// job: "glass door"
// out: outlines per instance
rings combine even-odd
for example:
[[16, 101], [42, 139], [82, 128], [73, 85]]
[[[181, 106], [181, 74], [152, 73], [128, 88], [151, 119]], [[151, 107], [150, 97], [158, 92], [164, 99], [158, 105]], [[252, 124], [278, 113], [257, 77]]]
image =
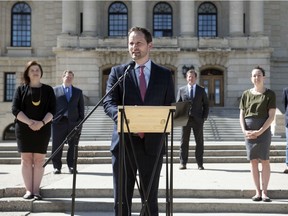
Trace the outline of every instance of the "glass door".
[[223, 76], [221, 75], [203, 75], [200, 80], [200, 84], [204, 87], [209, 100], [209, 105], [210, 107], [219, 106], [223, 106], [224, 104], [224, 93], [223, 88], [224, 90], [223, 83]]

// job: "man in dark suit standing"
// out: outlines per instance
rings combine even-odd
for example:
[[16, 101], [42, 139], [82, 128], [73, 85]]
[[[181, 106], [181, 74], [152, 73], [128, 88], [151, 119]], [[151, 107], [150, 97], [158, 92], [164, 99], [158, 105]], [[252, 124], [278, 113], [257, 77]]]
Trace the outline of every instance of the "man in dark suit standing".
[[187, 125], [182, 127], [182, 134], [180, 150], [180, 169], [187, 169], [186, 165], [188, 161], [189, 143], [191, 131], [192, 127], [196, 144], [195, 156], [199, 171], [204, 169], [203, 164], [204, 145], [203, 132], [203, 126], [208, 116], [209, 110], [209, 102], [204, 88], [196, 84], [197, 76], [196, 71], [192, 69], [186, 72], [186, 79], [188, 84], [184, 86], [179, 88], [177, 96], [177, 102], [186, 101], [191, 101], [191, 106], [188, 119]]
[[288, 174], [288, 87], [283, 89], [283, 103], [285, 111], [285, 122], [286, 138], [286, 157], [285, 164], [286, 162], [286, 167], [284, 171], [284, 173]]
[[[149, 53], [152, 48], [152, 35], [147, 29], [139, 27], [132, 27], [128, 33], [128, 48], [130, 54], [136, 65], [131, 67], [124, 81], [113, 90], [111, 94], [104, 100], [103, 104], [105, 112], [115, 123], [111, 145], [114, 188], [114, 205], [115, 215], [121, 215], [126, 216], [131, 215], [131, 208], [137, 170], [135, 159], [140, 167], [138, 171], [141, 176], [140, 180], [141, 188], [147, 189], [155, 163], [157, 168], [148, 200], [149, 210], [152, 216], [158, 216], [158, 191], [160, 175], [163, 159], [164, 149], [160, 147], [162, 133], [146, 133], [132, 134], [132, 142], [135, 149], [135, 158], [134, 158], [130, 141], [127, 134], [125, 134], [125, 143], [126, 149], [124, 161], [123, 191], [123, 199], [122, 212], [118, 212], [118, 207], [119, 170], [119, 166], [123, 166], [119, 162], [119, 135], [117, 131], [118, 109], [118, 105], [153, 106], [170, 106], [172, 102], [175, 102], [175, 97], [174, 88], [171, 71], [154, 63], [150, 60]], [[115, 83], [128, 67], [127, 65], [121, 65], [112, 68], [108, 79], [106, 91], [109, 91]], [[161, 151], [161, 156], [158, 162], [156, 162], [157, 154]], [[128, 159], [128, 153], [132, 159], [131, 165]]]
[[[74, 79], [74, 73], [68, 69], [63, 72], [62, 78], [63, 84], [53, 88], [56, 98], [56, 113], [53, 120], [52, 127], [52, 153], [54, 153], [62, 143], [70, 132], [84, 119], [84, 100], [82, 90], [73, 86], [72, 84]], [[79, 131], [79, 136], [75, 135], [76, 136], [68, 141], [68, 148], [66, 160], [68, 166], [68, 170], [71, 174], [74, 172], [73, 167], [74, 147], [79, 141], [81, 131]], [[63, 147], [52, 159], [54, 170], [54, 174], [60, 174], [62, 166], [62, 159]]]

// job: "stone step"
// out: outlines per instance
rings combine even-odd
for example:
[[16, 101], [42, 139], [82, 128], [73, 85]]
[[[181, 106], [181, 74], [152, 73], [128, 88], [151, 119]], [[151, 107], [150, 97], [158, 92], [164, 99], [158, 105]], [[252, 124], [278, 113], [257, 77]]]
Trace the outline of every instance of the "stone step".
[[[232, 144], [221, 142], [213, 144], [209, 143], [205, 145], [205, 149], [204, 158], [205, 163], [241, 163], [246, 162], [246, 152], [244, 144]], [[83, 146], [81, 141], [79, 145], [78, 156], [78, 163], [81, 164], [103, 163], [104, 164], [111, 163], [111, 154], [109, 150], [109, 142], [105, 143], [98, 142], [89, 144], [90, 142], [85, 143]], [[3, 143], [0, 147], [0, 164], [20, 164], [20, 155], [17, 151], [16, 144], [12, 143]], [[286, 153], [286, 145], [283, 141], [279, 143], [275, 142], [271, 145], [270, 156], [270, 162], [284, 162]], [[179, 160], [179, 143], [175, 143], [173, 146], [173, 162], [178, 164]], [[194, 157], [195, 145], [189, 145], [189, 157], [188, 162], [194, 163], [195, 161]], [[67, 145], [64, 145], [63, 158], [63, 163], [65, 163], [65, 157], [67, 150]], [[51, 156], [51, 143], [48, 148], [47, 159]], [[171, 149], [171, 146], [168, 148]], [[170, 156], [170, 149], [169, 154]], [[170, 157], [169, 160], [170, 163]]]
[[[184, 189], [174, 188], [173, 193], [173, 198], [215, 198], [222, 199], [226, 198], [237, 199], [249, 199], [255, 194], [254, 190], [242, 189], [217, 189], [213, 188], [207, 189]], [[87, 187], [83, 188], [76, 188], [75, 193], [77, 198], [113, 198], [113, 188], [103, 188], [91, 187], [91, 185], [87, 185]], [[42, 187], [41, 192], [42, 196], [45, 197], [45, 200], [51, 198], [71, 198], [71, 191], [72, 193], [71, 185], [67, 185], [66, 187], [57, 188], [53, 188], [49, 187], [48, 188]], [[18, 186], [16, 187], [10, 187], [5, 189], [5, 194], [0, 198], [21, 198], [22, 200], [21, 195], [25, 193], [25, 188], [22, 186]], [[269, 190], [269, 196], [276, 200], [287, 199], [288, 195], [288, 188], [284, 188], [286, 189], [280, 190], [273, 189]], [[160, 188], [158, 192], [160, 198], [166, 198], [166, 189]], [[135, 188], [134, 193], [134, 198], [140, 198], [139, 192], [137, 188]]]
[[[236, 212], [255, 213], [259, 214], [264, 213], [288, 213], [288, 206], [285, 200], [281, 199], [273, 199], [273, 201], [269, 203], [259, 202], [256, 203], [250, 200], [252, 199], [236, 198], [173, 198], [173, 212], [178, 213], [193, 213], [197, 212], [208, 213], [221, 213]], [[21, 198], [2, 198], [0, 201], [0, 206], [5, 206], [5, 209], [0, 207], [0, 211], [15, 211], [15, 207], [17, 206], [17, 210], [21, 211], [38, 212], [69, 212], [71, 209], [71, 198], [62, 198], [46, 198], [41, 201], [25, 201]], [[78, 211], [111, 211], [113, 208], [113, 198], [75, 198], [75, 208]], [[139, 198], [134, 198], [133, 201], [132, 211], [140, 212], [141, 208], [141, 202]], [[163, 213], [166, 211], [166, 198], [159, 198], [159, 211]]]
[[[174, 212], [183, 212], [187, 213], [200, 212], [209, 212], [213, 213], [220, 212], [232, 212], [269, 213], [288, 213], [288, 206], [286, 203], [288, 195], [288, 190], [269, 190], [270, 197], [274, 197], [272, 203], [254, 202], [250, 199], [253, 195], [254, 191], [250, 190], [233, 190], [201, 189], [197, 190], [187, 189], [175, 189], [173, 192], [173, 206]], [[23, 194], [25, 189], [20, 187], [18, 188], [10, 188], [6, 190], [5, 197], [0, 199], [0, 211], [14, 211], [16, 206], [18, 211], [47, 212], [65, 212], [70, 210], [71, 206], [71, 189], [69, 188], [41, 189], [41, 194], [46, 198], [42, 201], [29, 201], [19, 198], [19, 193]], [[113, 189], [99, 189], [86, 187], [85, 189], [76, 189], [75, 206], [78, 211], [105, 211], [113, 209]], [[159, 207], [161, 212], [165, 212], [166, 206], [166, 193], [165, 189], [159, 189]], [[133, 211], [140, 211], [141, 205], [138, 190], [135, 189], [135, 195], [133, 199]]]
[[[174, 165], [173, 214], [177, 215], [181, 213], [186, 214], [185, 216], [194, 216], [194, 213], [224, 216], [229, 213], [234, 216], [236, 215], [247, 216], [250, 214], [259, 215], [267, 215], [271, 216], [275, 214], [283, 215], [288, 213], [287, 196], [288, 198], [287, 180], [286, 175], [282, 173], [282, 167], [283, 163], [271, 163], [271, 181], [269, 187], [269, 195], [272, 199], [272, 203], [254, 202], [250, 199], [255, 193], [249, 170], [249, 163], [245, 162], [245, 164], [209, 164], [204, 171], [200, 171], [195, 168], [189, 168], [185, 171], [179, 170]], [[64, 171], [62, 175], [53, 175], [52, 170], [52, 166], [48, 166], [42, 182], [41, 193], [44, 197], [44, 201], [28, 201], [21, 198], [25, 191], [23, 185], [15, 184], [0, 190], [0, 211], [6, 215], [11, 215], [6, 213], [18, 211], [21, 212], [27, 212], [31, 215], [41, 215], [48, 212], [52, 215], [65, 214], [69, 214], [71, 207], [72, 182], [73, 176]], [[113, 208], [113, 189], [112, 169], [111, 165], [80, 165], [77, 177], [77, 184], [75, 196], [75, 208], [76, 212], [86, 212], [80, 216], [96, 215], [99, 216], [98, 212], [104, 212], [108, 214], [102, 216], [112, 216], [111, 212]], [[160, 182], [159, 193], [159, 205], [160, 211], [163, 215], [166, 209], [165, 170], [163, 166]], [[141, 205], [139, 197], [139, 192], [135, 188], [133, 203], [133, 215], [139, 215]], [[17, 166], [13, 166], [2, 169], [3, 174]], [[17, 172], [20, 172], [19, 166]]]
[[[231, 156], [229, 157], [204, 157], [204, 162], [207, 163], [243, 163], [247, 162], [247, 161], [246, 157], [239, 157]], [[111, 157], [103, 157], [99, 158], [78, 158], [77, 163], [80, 164], [111, 164]], [[0, 158], [0, 164], [20, 164], [21, 162], [20, 158]], [[275, 163], [284, 163], [285, 159], [284, 155], [283, 157], [276, 156], [270, 158], [270, 162]], [[179, 157], [174, 157], [173, 159], [173, 163], [179, 163]], [[188, 162], [189, 163], [196, 163], [195, 159], [189, 157]], [[62, 159], [63, 163], [65, 163], [65, 159]], [[169, 158], [168, 162], [170, 163], [171, 160]]]

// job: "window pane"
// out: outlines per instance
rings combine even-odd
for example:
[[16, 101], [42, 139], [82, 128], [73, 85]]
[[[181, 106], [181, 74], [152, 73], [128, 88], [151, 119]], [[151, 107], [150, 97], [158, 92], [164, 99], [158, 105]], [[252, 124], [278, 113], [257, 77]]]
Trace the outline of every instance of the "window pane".
[[11, 45], [14, 46], [27, 47], [31, 46], [31, 10], [28, 4], [24, 3], [16, 3], [12, 9], [12, 22]]
[[198, 10], [198, 36], [201, 37], [217, 37], [217, 8], [211, 3], [208, 2], [201, 4]]
[[5, 73], [4, 76], [5, 87], [4, 90], [4, 101], [12, 101], [15, 89], [15, 73]]
[[153, 32], [155, 37], [171, 37], [172, 35], [172, 19], [173, 21], [172, 13], [172, 9], [170, 5], [166, 3], [159, 3], [154, 7], [153, 14]]
[[116, 2], [111, 5], [109, 9], [109, 36], [126, 36], [128, 31], [128, 11], [126, 5], [120, 2]]

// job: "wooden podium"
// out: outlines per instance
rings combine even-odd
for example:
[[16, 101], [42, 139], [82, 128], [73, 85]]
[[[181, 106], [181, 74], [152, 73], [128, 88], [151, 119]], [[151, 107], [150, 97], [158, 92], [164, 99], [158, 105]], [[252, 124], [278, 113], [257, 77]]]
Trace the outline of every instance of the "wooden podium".
[[[117, 129], [120, 134], [120, 147], [119, 152], [120, 164], [124, 165], [123, 160], [123, 155], [125, 150], [125, 146], [124, 133], [128, 133], [131, 141], [131, 133], [163, 133], [160, 145], [164, 146], [163, 145], [166, 140], [166, 134], [170, 134], [170, 141], [171, 145], [170, 156], [170, 171], [169, 167], [168, 142], [165, 146], [166, 158], [166, 215], [173, 215], [173, 116], [177, 107], [174, 106], [118, 106], [118, 122]], [[123, 174], [123, 166], [120, 165], [119, 182], [120, 185], [119, 190], [119, 203], [122, 203], [122, 196]], [[122, 214], [122, 205], [118, 205], [118, 212]], [[151, 186], [154, 176], [155, 172], [153, 172], [150, 181]], [[149, 197], [149, 193], [150, 189], [148, 187], [147, 191], [148, 191], [147, 197], [145, 197], [145, 201]], [[141, 211], [146, 208], [148, 204], [144, 203]], [[161, 150], [157, 155], [157, 162], [161, 155]], [[131, 143], [132, 148], [133, 150], [133, 143]], [[141, 178], [140, 172], [138, 177]], [[162, 147], [158, 149], [162, 150]], [[137, 190], [140, 190], [139, 186]], [[139, 173], [138, 166], [137, 168]]]

